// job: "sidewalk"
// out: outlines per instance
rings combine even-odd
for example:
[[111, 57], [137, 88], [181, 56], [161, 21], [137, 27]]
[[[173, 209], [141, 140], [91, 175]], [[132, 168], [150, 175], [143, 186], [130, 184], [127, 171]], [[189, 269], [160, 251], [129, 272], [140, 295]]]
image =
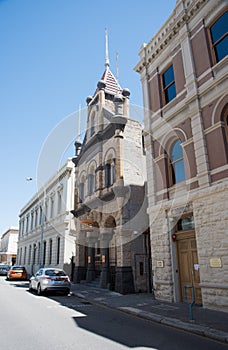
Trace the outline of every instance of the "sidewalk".
[[83, 283], [79, 284], [72, 284], [72, 295], [82, 298], [92, 303], [104, 305], [107, 307], [117, 309], [124, 312], [156, 322], [208, 337], [223, 342], [228, 343], [228, 313], [220, 311], [214, 311], [197, 306], [193, 306], [193, 321], [190, 321], [189, 306], [183, 303], [172, 303], [154, 300], [151, 294], [144, 293], [123, 295], [106, 289], [102, 289], [91, 283]]

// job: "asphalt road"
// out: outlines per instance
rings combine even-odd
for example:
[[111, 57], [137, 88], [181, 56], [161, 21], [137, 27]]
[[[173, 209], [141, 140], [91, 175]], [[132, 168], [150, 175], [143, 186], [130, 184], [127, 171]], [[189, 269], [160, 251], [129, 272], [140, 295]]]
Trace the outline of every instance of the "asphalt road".
[[141, 350], [145, 349], [174, 350], [180, 349], [189, 350], [205, 349], [210, 350], [227, 350], [228, 346], [224, 344], [195, 335], [184, 332], [162, 325], [148, 321], [114, 310], [101, 306], [93, 305], [74, 296], [51, 295], [39, 297], [34, 293], [28, 292], [28, 282], [6, 281], [4, 277], [0, 277], [0, 350], [44, 350], [48, 349], [59, 350], [88, 350], [92, 349], [99, 350], [134, 349]]

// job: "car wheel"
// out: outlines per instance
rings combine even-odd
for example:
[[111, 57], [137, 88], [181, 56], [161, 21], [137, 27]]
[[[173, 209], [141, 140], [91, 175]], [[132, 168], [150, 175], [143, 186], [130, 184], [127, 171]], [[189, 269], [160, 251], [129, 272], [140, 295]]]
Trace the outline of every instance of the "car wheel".
[[37, 288], [37, 293], [40, 297], [42, 294], [41, 285], [39, 284]]
[[67, 296], [68, 295], [70, 291], [68, 290], [67, 290], [63, 292], [63, 295]]

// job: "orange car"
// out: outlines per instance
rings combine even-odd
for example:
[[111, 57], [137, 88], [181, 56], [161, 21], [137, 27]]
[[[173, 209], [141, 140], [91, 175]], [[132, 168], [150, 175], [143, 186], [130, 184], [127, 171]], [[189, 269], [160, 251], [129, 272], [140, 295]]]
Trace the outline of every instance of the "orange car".
[[27, 278], [27, 273], [25, 267], [21, 266], [12, 266], [8, 272], [7, 275], [7, 280], [17, 279], [26, 280]]

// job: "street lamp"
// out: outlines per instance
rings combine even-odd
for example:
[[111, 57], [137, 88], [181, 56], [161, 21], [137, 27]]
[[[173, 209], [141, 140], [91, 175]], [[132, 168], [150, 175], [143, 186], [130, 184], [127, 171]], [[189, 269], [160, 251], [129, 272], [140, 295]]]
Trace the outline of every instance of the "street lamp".
[[[40, 268], [43, 267], [43, 263], [42, 258], [43, 260], [43, 242], [44, 230], [45, 214], [44, 210], [45, 208], [46, 190], [46, 188], [44, 188], [43, 193], [44, 193], [43, 200], [43, 209], [41, 205], [42, 212], [41, 210], [41, 231], [40, 240], [39, 263]], [[28, 177], [27, 176], [26, 181], [33, 181], [33, 179], [32, 177]]]

